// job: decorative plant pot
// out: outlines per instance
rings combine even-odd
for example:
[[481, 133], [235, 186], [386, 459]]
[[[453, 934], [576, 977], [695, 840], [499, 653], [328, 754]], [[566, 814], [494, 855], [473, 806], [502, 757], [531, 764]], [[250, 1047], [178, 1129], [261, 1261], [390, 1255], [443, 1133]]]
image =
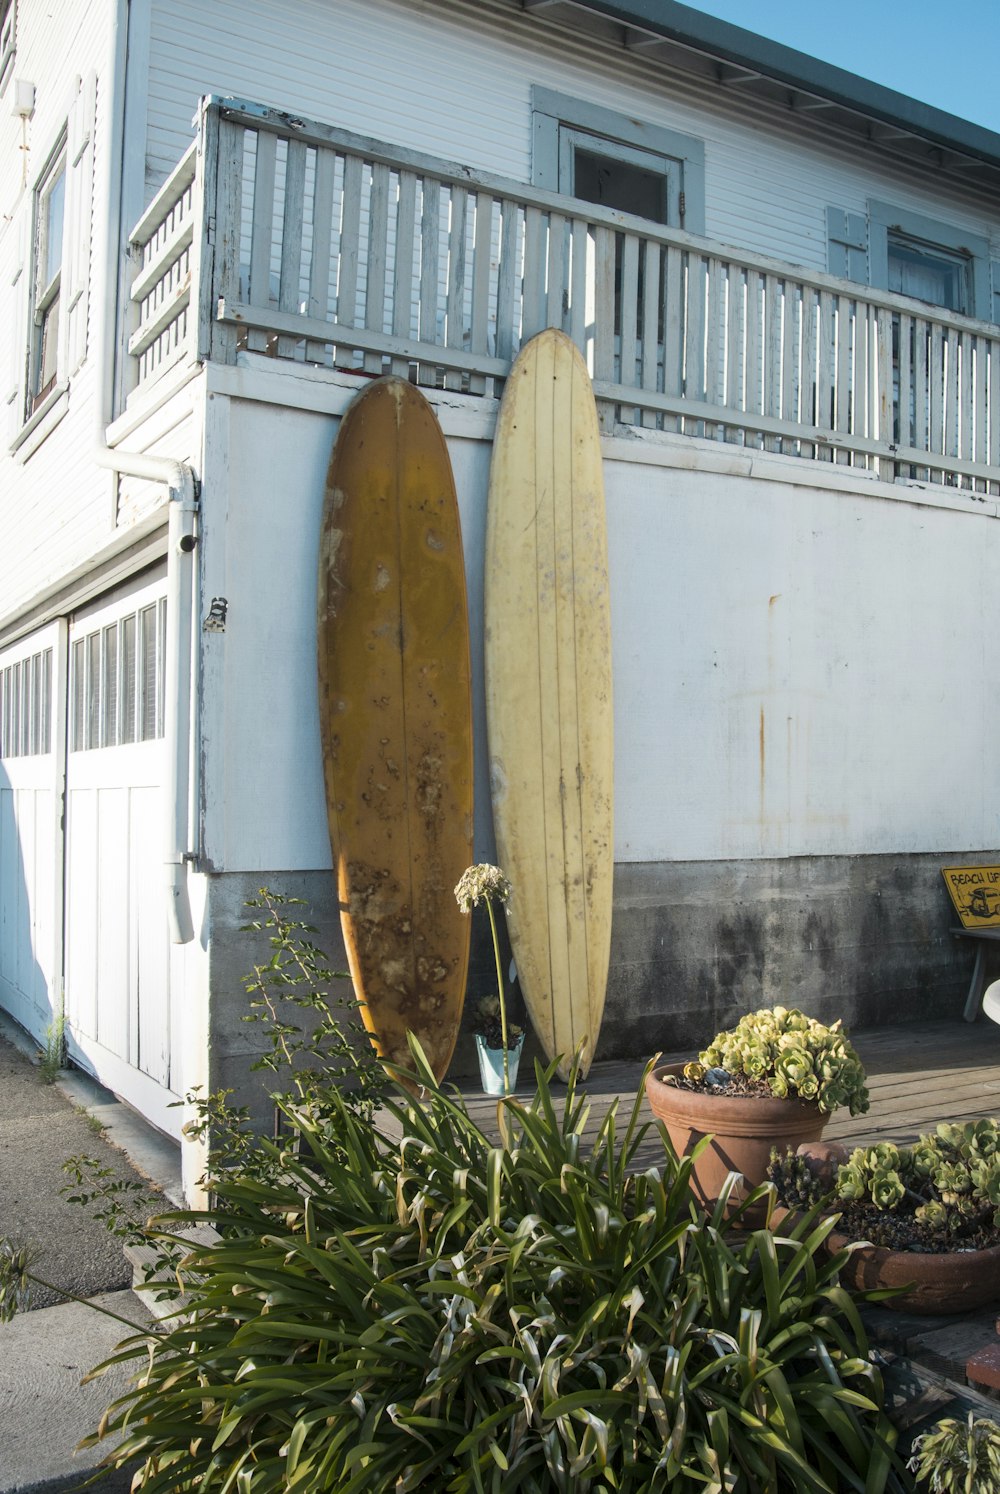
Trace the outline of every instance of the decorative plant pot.
[[[1000, 1301], [1000, 1246], [938, 1253], [893, 1250], [886, 1247], [867, 1244], [855, 1246], [840, 1271], [841, 1280], [849, 1289], [860, 1292], [892, 1287], [908, 1288], [902, 1295], [886, 1300], [882, 1305], [895, 1310], [934, 1315], [967, 1312]], [[849, 1149], [839, 1142], [821, 1146], [804, 1145], [798, 1149], [819, 1177], [832, 1185], [835, 1170], [849, 1159]], [[851, 1238], [835, 1229], [824, 1244], [830, 1254], [842, 1250], [852, 1243]], [[779, 1223], [786, 1211], [775, 1210], [775, 1223]]]
[[[476, 1033], [475, 1038], [479, 1062], [482, 1087], [486, 1094], [499, 1096], [505, 1094], [504, 1081], [504, 1051], [502, 1047], [495, 1048], [488, 1046], [484, 1037]], [[518, 1067], [524, 1041], [523, 1032], [515, 1045], [507, 1049], [507, 1062], [510, 1092], [514, 1089], [517, 1079]]]
[[[711, 1143], [694, 1162], [691, 1186], [700, 1205], [712, 1210], [731, 1171], [741, 1174], [745, 1184], [736, 1188], [731, 1196], [734, 1205], [765, 1179], [773, 1147], [780, 1152], [820, 1138], [829, 1116], [813, 1102], [764, 1096], [728, 1096], [692, 1090], [667, 1081], [673, 1076], [682, 1077], [684, 1063], [664, 1065], [650, 1073], [646, 1082], [647, 1098], [655, 1116], [664, 1123], [677, 1155], [687, 1155], [704, 1136], [712, 1136]], [[762, 1208], [743, 1218], [745, 1223], [755, 1225], [764, 1221]]]

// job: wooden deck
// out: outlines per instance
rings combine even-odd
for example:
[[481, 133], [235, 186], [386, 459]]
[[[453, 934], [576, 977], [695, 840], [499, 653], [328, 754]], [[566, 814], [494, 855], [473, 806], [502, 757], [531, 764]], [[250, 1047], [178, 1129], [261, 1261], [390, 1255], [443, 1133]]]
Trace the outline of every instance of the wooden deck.
[[[933, 1130], [939, 1121], [960, 1122], [1000, 1113], [1000, 1027], [983, 1019], [973, 1025], [960, 1020], [929, 1023], [911, 1023], [850, 1034], [866, 1069], [872, 1104], [867, 1114], [853, 1118], [844, 1111], [834, 1114], [823, 1137], [852, 1144], [878, 1140], [911, 1141], [923, 1132]], [[594, 1133], [614, 1100], [625, 1123], [645, 1066], [640, 1063], [611, 1062], [594, 1064], [585, 1087], [593, 1105], [586, 1132]], [[469, 1111], [485, 1130], [495, 1131], [496, 1102], [474, 1091], [469, 1083], [463, 1086]], [[638, 1166], [654, 1165], [663, 1154], [657, 1134], [648, 1134], [637, 1157]], [[531, 1092], [524, 1074], [516, 1092], [525, 1097]], [[664, 1054], [664, 1062], [692, 1056], [683, 1054]], [[648, 1106], [644, 1105], [644, 1118], [651, 1118]]]

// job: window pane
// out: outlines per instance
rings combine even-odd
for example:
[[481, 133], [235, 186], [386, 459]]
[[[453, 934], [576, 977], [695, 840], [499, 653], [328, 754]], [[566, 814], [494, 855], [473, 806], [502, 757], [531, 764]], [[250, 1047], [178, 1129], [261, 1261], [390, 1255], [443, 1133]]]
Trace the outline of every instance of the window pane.
[[40, 750], [44, 753], [51, 751], [51, 708], [52, 686], [52, 666], [53, 652], [50, 647], [42, 656], [42, 707], [40, 729]]
[[605, 155], [576, 148], [574, 158], [574, 192], [577, 197], [613, 210], [632, 213], [663, 224], [667, 221], [667, 180], [665, 174]]
[[966, 257], [955, 255], [890, 234], [887, 241], [889, 283], [888, 288], [892, 291], [958, 312], [965, 312], [968, 307], [968, 261]]
[[85, 744], [87, 748], [96, 748], [100, 746], [100, 634], [96, 632], [87, 637], [86, 730]]
[[22, 756], [30, 755], [32, 748], [32, 659], [24, 659], [21, 664], [20, 721], [20, 750]]
[[44, 204], [44, 254], [42, 287], [48, 286], [60, 269], [62, 260], [63, 229], [65, 197], [65, 167], [61, 166], [47, 193]]
[[121, 650], [122, 648], [120, 728], [119, 739], [122, 743], [133, 743], [136, 739], [135, 723], [136, 703], [136, 618], [133, 613], [122, 620]]
[[72, 727], [71, 750], [82, 750], [84, 746], [84, 716], [85, 682], [84, 645], [82, 640], [73, 644], [72, 695]]
[[156, 643], [156, 605], [143, 609], [139, 615], [142, 663], [141, 692], [141, 740], [151, 740], [157, 736], [156, 706], [157, 698], [156, 667], [157, 654]]
[[118, 741], [117, 718], [118, 678], [118, 668], [117, 625], [113, 624], [104, 628], [103, 639], [103, 678], [102, 745], [109, 746], [116, 745]]

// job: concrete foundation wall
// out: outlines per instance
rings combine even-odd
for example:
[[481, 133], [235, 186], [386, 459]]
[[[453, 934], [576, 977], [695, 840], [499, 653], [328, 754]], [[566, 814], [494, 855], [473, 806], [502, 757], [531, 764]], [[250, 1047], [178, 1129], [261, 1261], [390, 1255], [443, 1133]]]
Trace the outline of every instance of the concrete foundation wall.
[[[596, 1059], [642, 1059], [657, 1051], [693, 1051], [749, 1010], [776, 1003], [794, 1005], [827, 1022], [842, 1018], [847, 1030], [950, 1016], [960, 1022], [974, 956], [973, 942], [955, 938], [938, 855], [795, 858], [731, 862], [620, 864], [616, 870], [611, 964], [604, 1024]], [[269, 956], [263, 938], [238, 931], [252, 915], [243, 904], [256, 893], [260, 878], [246, 874], [211, 877], [211, 975], [210, 1088], [235, 1086], [251, 1102], [260, 1124], [267, 1124], [271, 1074], [251, 1075], [250, 1066], [262, 1050], [260, 1028], [240, 1020], [250, 1008], [241, 980], [256, 959]], [[306, 918], [317, 926], [316, 940], [336, 968], [346, 968], [331, 872], [315, 871], [269, 877], [270, 889], [307, 900]], [[474, 923], [467, 1019], [478, 995], [496, 987], [486, 919]], [[456, 1081], [476, 1073], [472, 1039], [464, 1029], [448, 1077]]]

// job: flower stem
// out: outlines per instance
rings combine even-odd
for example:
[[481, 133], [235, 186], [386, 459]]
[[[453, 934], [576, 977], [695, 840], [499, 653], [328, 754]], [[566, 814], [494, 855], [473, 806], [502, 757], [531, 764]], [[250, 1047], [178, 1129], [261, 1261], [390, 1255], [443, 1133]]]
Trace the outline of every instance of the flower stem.
[[28, 1272], [26, 1277], [36, 1285], [58, 1294], [64, 1299], [76, 1302], [118, 1322], [140, 1333], [162, 1336], [163, 1330], [156, 1326], [139, 1324], [99, 1304], [93, 1299], [86, 1299], [64, 1288], [51, 1283], [32, 1272]]
[[497, 975], [503, 1051], [504, 1094], [510, 1093], [508, 1049], [508, 1034], [504, 980], [501, 967], [497, 928], [490, 897], [486, 895], [485, 900], [490, 921]]

